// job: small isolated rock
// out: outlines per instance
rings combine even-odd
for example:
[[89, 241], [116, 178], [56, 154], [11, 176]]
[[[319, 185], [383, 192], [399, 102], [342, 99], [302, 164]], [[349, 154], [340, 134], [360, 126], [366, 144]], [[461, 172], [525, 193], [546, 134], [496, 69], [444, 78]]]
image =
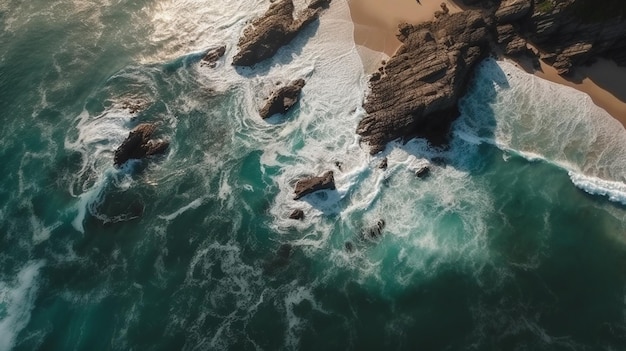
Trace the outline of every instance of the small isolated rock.
[[201, 62], [201, 66], [207, 66], [213, 69], [216, 65], [218, 60], [225, 54], [226, 48], [225, 46], [219, 46], [221, 47], [214, 48], [209, 50], [202, 59]]
[[298, 79], [285, 86], [280, 88], [272, 93], [263, 107], [259, 111], [260, 116], [264, 119], [268, 118], [273, 115], [279, 113], [284, 114], [297, 103], [302, 89], [305, 85], [304, 79]]
[[314, 177], [310, 177], [299, 180], [296, 184], [294, 189], [295, 195], [294, 200], [298, 200], [304, 196], [319, 190], [333, 190], [337, 187], [335, 187], [333, 171], [326, 171], [323, 175]]
[[428, 176], [430, 172], [430, 168], [427, 166], [423, 166], [421, 167], [415, 171], [415, 175], [419, 178], [422, 179]]
[[380, 169], [386, 170], [388, 166], [388, 161], [387, 157], [386, 157], [382, 159], [378, 166], [379, 170]]
[[141, 159], [153, 155], [164, 153], [167, 149], [169, 145], [169, 141], [157, 140], [151, 138], [156, 128], [156, 124], [143, 123], [145, 124], [140, 124], [131, 131], [128, 136], [115, 151], [114, 156], [114, 165], [118, 167], [120, 166], [130, 159]]
[[300, 220], [304, 219], [304, 214], [303, 210], [299, 209], [295, 209], [290, 215], [289, 218], [292, 219], [296, 220]]

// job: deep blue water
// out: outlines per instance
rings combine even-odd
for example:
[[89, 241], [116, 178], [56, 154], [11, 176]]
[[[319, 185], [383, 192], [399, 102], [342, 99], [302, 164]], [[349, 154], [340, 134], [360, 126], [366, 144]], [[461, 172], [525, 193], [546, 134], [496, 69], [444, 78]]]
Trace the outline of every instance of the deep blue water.
[[[352, 28], [345, 3], [337, 0], [323, 18], [271, 60], [252, 70], [233, 68], [230, 63], [241, 28], [268, 6], [265, 2], [177, 0], [91, 1], [54, 0], [0, 3], [0, 165], [0, 350], [204, 350], [347, 349], [470, 350], [620, 350], [626, 348], [626, 247], [625, 129], [580, 93], [536, 79], [506, 62], [484, 61], [461, 105], [462, 115], [455, 124], [449, 149], [431, 149], [423, 139], [391, 144], [382, 155], [371, 156], [355, 134], [368, 81], [352, 41]], [[159, 137], [172, 141], [166, 155], [113, 168], [113, 152], [134, 126], [143, 122], [159, 123]], [[308, 80], [299, 105], [285, 116], [262, 121], [255, 111], [274, 86], [302, 76]], [[299, 202], [292, 199], [295, 179], [333, 169], [338, 190], [316, 193]], [[227, 53], [214, 69], [199, 65], [202, 50], [226, 43]], [[360, 241], [359, 234], [382, 219], [387, 223], [380, 239]], [[427, 163], [432, 171], [426, 179], [415, 178], [414, 171]], [[296, 207], [305, 210], [304, 222], [287, 219]], [[128, 101], [145, 107], [133, 115], [127, 107]], [[385, 172], [376, 167], [386, 155], [390, 166]], [[346, 242], [353, 243], [354, 252], [345, 251]]]

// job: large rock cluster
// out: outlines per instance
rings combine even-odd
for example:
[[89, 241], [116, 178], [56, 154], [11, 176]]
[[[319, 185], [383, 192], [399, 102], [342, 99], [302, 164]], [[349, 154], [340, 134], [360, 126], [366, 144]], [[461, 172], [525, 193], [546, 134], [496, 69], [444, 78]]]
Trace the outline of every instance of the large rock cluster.
[[370, 84], [370, 92], [364, 105], [367, 115], [359, 124], [357, 131], [370, 146], [372, 154], [381, 151], [387, 142], [400, 137], [419, 135], [427, 138], [437, 145], [443, 143], [451, 122], [457, 115], [457, 101], [463, 93], [475, 65], [489, 54], [489, 33], [481, 11], [465, 11], [451, 15], [443, 14], [438, 20], [418, 25], [402, 25], [398, 37], [403, 44]]
[[233, 57], [233, 65], [242, 66], [252, 66], [260, 62], [273, 56], [280, 48], [293, 40], [302, 29], [318, 18], [320, 11], [330, 3], [330, 0], [315, 0], [305, 9], [294, 18], [294, 7], [293, 0], [278, 0], [270, 5], [270, 6], [263, 16], [253, 21], [249, 26], [244, 29], [244, 32], [238, 43], [239, 52]]
[[[370, 145], [372, 154], [383, 150], [386, 143], [394, 139], [418, 136], [427, 138], [434, 145], [446, 143], [451, 123], [458, 115], [456, 104], [464, 91], [476, 63], [489, 54], [512, 56], [531, 55], [533, 59], [540, 58], [557, 69], [560, 75], [570, 75], [577, 66], [591, 62], [598, 57], [610, 58], [621, 65], [626, 65], [626, 23], [623, 19], [623, 14], [599, 21], [586, 21], [578, 6], [591, 0], [463, 0], [466, 4], [475, 6], [475, 10], [468, 10], [450, 15], [442, 4], [443, 12], [438, 12], [434, 21], [417, 25], [400, 24], [398, 37], [403, 44], [394, 55], [370, 80], [370, 91], [364, 104], [367, 115], [358, 125], [357, 132]], [[538, 57], [528, 48], [529, 43], [535, 44], [540, 53]]]

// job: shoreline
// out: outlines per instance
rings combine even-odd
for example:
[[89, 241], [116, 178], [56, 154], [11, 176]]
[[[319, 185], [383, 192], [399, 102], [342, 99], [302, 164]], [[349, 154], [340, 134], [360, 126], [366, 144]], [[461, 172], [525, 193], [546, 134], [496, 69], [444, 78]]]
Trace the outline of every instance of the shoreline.
[[354, 40], [357, 45], [366, 47], [371, 50], [383, 53], [389, 56], [393, 55], [401, 43], [396, 37], [399, 24], [404, 22], [412, 24], [417, 24], [435, 19], [435, 11], [442, 11], [441, 4], [445, 3], [451, 13], [461, 12], [462, 8], [451, 0], [348, 0], [351, 18], [354, 25]]
[[[452, 14], [465, 10], [452, 0], [389, 0], [385, 3], [375, 0], [348, 0], [351, 19], [354, 25], [354, 40], [366, 73], [374, 73], [380, 65], [380, 61], [391, 57], [400, 46], [401, 42], [396, 37], [398, 25], [404, 22], [412, 24], [417, 24], [433, 20], [437, 11], [441, 11], [441, 4], [445, 3]], [[618, 83], [626, 80], [626, 67], [621, 67], [609, 60], [601, 59], [589, 66], [576, 66], [576, 74], [571, 78], [565, 78], [557, 74], [556, 69], [539, 59], [541, 65], [540, 69], [535, 69], [529, 60], [506, 58], [516, 63], [522, 69], [540, 78], [562, 85], [571, 87], [590, 96], [595, 105], [603, 109], [626, 128], [626, 87]]]

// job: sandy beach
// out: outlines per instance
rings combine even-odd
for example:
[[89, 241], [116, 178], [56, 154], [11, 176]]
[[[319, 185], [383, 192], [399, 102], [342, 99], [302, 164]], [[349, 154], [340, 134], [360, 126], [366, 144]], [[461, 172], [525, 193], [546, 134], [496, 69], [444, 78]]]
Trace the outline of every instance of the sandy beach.
[[[401, 43], [396, 37], [398, 25], [404, 22], [414, 24], [432, 20], [436, 11], [441, 10], [441, 4], [445, 3], [452, 14], [464, 10], [460, 6], [451, 0], [354, 0], [350, 0], [349, 4], [354, 27], [354, 39], [362, 54], [366, 71], [373, 72], [377, 67], [380, 60], [372, 57], [382, 58], [393, 55]], [[626, 85], [621, 82], [626, 81], [626, 68], [617, 66], [614, 62], [606, 60], [599, 60], [589, 67], [578, 67], [576, 77], [566, 78], [559, 76], [554, 68], [542, 61], [540, 69], [536, 70], [527, 62], [518, 62], [525, 70], [547, 80], [560, 84], [572, 87], [589, 95], [596, 105], [604, 109], [626, 127]], [[381, 54], [377, 56], [372, 54], [377, 52]]]
[[576, 76], [570, 79], [559, 76], [555, 69], [541, 60], [541, 69], [533, 73], [539, 77], [560, 84], [572, 87], [589, 95], [596, 105], [604, 109], [626, 127], [626, 86], [622, 83], [626, 81], [626, 68], [618, 66], [614, 62], [607, 60], [599, 60], [591, 66], [578, 67]]
[[441, 10], [441, 3], [446, 3], [451, 13], [458, 12], [462, 10], [458, 5], [449, 0], [350, 0], [349, 4], [352, 18], [355, 26], [354, 35], [356, 44], [361, 45], [375, 51], [382, 52], [391, 57], [401, 43], [396, 37], [398, 25], [404, 22], [414, 24], [432, 20], [436, 11]]

